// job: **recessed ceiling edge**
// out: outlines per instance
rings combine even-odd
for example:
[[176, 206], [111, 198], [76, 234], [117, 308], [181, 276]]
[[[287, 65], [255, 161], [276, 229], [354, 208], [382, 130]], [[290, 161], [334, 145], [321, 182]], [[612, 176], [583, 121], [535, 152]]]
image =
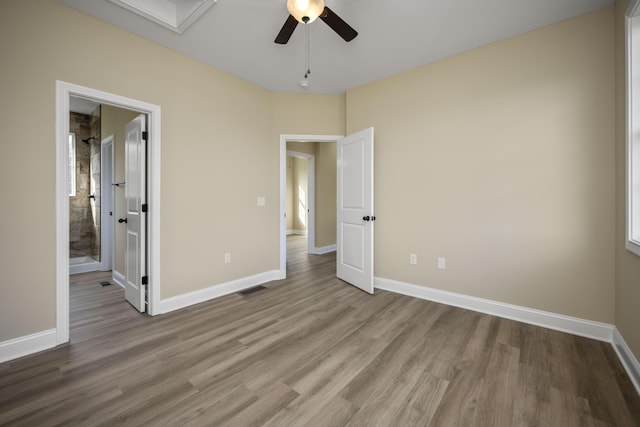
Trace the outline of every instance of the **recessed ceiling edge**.
[[[185, 31], [194, 23], [211, 7], [216, 4], [218, 0], [194, 0], [190, 1], [170, 0], [109, 0], [109, 1], [130, 11], [144, 18], [180, 34]], [[180, 10], [181, 6], [187, 8], [184, 10]]]

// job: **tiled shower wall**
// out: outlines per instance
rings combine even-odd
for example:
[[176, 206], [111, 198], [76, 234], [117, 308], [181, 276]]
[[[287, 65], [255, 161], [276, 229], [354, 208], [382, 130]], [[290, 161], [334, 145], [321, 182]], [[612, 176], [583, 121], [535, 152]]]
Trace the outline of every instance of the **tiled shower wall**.
[[[70, 222], [69, 226], [70, 258], [89, 256], [97, 261], [100, 257], [100, 203], [99, 199], [100, 187], [100, 122], [99, 118], [100, 106], [91, 115], [87, 115], [70, 112], [70, 132], [76, 133], [76, 197], [69, 197], [69, 210]], [[97, 137], [88, 144], [82, 141], [92, 136]], [[89, 198], [92, 194], [95, 198]]]

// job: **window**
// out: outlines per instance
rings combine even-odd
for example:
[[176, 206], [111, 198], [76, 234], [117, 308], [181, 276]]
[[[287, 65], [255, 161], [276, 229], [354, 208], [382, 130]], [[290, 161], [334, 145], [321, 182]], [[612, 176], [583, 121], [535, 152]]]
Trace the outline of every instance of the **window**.
[[626, 14], [626, 38], [627, 78], [627, 146], [626, 157], [627, 162], [626, 185], [627, 224], [626, 248], [640, 257], [640, 0], [633, 0], [630, 4]]
[[69, 196], [72, 197], [76, 196], [76, 140], [75, 133], [69, 133], [68, 140], [68, 152], [69, 156], [68, 161], [68, 182]]

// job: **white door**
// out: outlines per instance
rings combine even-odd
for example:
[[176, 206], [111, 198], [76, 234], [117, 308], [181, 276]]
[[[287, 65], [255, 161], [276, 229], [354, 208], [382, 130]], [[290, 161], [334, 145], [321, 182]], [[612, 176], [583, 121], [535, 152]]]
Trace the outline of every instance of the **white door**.
[[369, 293], [373, 293], [373, 232], [375, 216], [373, 210], [374, 203], [373, 196], [373, 141], [374, 133], [373, 128], [369, 128], [340, 139], [337, 143], [337, 258], [337, 277]]
[[145, 311], [146, 307], [145, 300], [146, 286], [141, 282], [146, 275], [146, 215], [143, 211], [143, 205], [146, 205], [146, 140], [142, 137], [146, 135], [146, 116], [141, 114], [125, 126], [125, 188], [126, 220], [125, 269], [125, 299], [141, 312]]

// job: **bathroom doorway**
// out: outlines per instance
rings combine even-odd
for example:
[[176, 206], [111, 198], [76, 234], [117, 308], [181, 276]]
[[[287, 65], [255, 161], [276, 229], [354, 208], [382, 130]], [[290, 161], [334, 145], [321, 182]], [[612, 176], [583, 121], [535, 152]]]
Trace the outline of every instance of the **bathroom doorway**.
[[126, 217], [124, 204], [125, 184], [124, 172], [125, 152], [124, 142], [125, 125], [140, 113], [136, 111], [101, 103], [85, 98], [70, 96], [69, 107], [69, 162], [70, 193], [69, 198], [69, 274], [75, 274], [96, 271], [112, 271], [113, 281], [121, 286], [125, 285], [125, 267], [124, 241], [125, 227], [116, 219]]
[[[160, 200], [161, 152], [161, 110], [160, 106], [135, 99], [61, 81], [56, 81], [56, 344], [69, 342], [69, 262], [70, 254], [69, 227], [70, 219], [69, 210], [70, 166], [69, 127], [70, 105], [74, 98], [92, 101], [101, 105], [101, 135], [113, 134], [115, 147], [113, 185], [118, 183], [120, 165], [130, 175], [134, 170], [126, 165], [124, 160], [120, 162], [118, 154], [118, 140], [125, 141], [123, 128], [121, 139], [115, 131], [105, 131], [106, 112], [111, 109], [144, 118], [147, 129], [139, 135], [144, 142], [146, 154], [142, 157], [145, 161], [144, 169], [139, 168], [140, 174], [133, 177], [134, 182], [141, 184], [144, 189], [144, 198], [138, 197], [139, 212], [143, 212], [145, 217], [145, 251], [137, 251], [140, 256], [136, 261], [145, 268], [137, 270], [135, 276], [126, 274], [124, 282], [134, 282], [144, 289], [142, 305], [136, 308], [151, 315], [155, 315], [161, 313], [160, 298], [160, 220], [161, 204]], [[117, 196], [113, 196], [116, 201], [112, 217], [118, 219], [117, 224], [125, 229], [123, 235], [128, 232], [127, 216], [118, 216]], [[114, 279], [118, 261], [117, 256], [119, 251], [115, 249], [116, 258], [114, 264]], [[127, 207], [122, 203], [123, 212], [128, 212]], [[117, 248], [118, 242], [114, 238], [114, 247]]]

